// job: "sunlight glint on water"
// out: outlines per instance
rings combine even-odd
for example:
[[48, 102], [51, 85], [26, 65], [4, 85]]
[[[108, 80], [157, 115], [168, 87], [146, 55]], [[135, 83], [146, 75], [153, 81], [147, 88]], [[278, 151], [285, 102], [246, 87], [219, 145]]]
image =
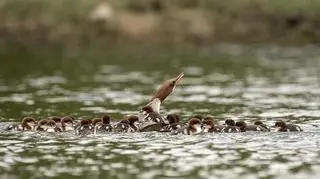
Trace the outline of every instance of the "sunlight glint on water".
[[[194, 178], [320, 178], [320, 110], [319, 63], [320, 53], [310, 53], [310, 49], [300, 49], [291, 54], [293, 49], [283, 49], [279, 50], [261, 48], [256, 50], [241, 50], [234, 54], [225, 54], [228, 58], [221, 60], [214, 54], [206, 60], [193, 61], [185, 58], [179, 69], [160, 66], [168, 63], [177, 58], [163, 58], [159, 66], [153, 65], [153, 61], [146, 61], [142, 58], [140, 63], [147, 71], [130, 63], [122, 63], [114, 59], [108, 61], [96, 59], [96, 69], [85, 74], [81, 72], [82, 66], [72, 67], [80, 70], [76, 75], [56, 69], [55, 73], [48, 75], [45, 71], [41, 71], [41, 61], [34, 62], [32, 71], [39, 71], [44, 74], [33, 73], [17, 76], [12, 80], [0, 79], [0, 154], [0, 178], [40, 178], [47, 177], [62, 178], [82, 176], [82, 178], [113, 178], [162, 178], [169, 177]], [[162, 107], [162, 113], [178, 112], [186, 121], [189, 116], [197, 113], [214, 115], [221, 123], [228, 117], [236, 120], [243, 119], [250, 122], [259, 119], [271, 126], [279, 118], [301, 125], [305, 132], [299, 133], [265, 133], [213, 134], [194, 136], [173, 136], [169, 134], [157, 133], [116, 134], [82, 137], [76, 136], [72, 133], [62, 134], [48, 134], [32, 132], [3, 132], [7, 122], [20, 121], [23, 116], [31, 115], [41, 119], [49, 116], [70, 114], [79, 119], [92, 118], [107, 113], [115, 120], [126, 114], [136, 114], [147, 101], [160, 82], [179, 73], [182, 70], [186, 75], [184, 81], [165, 102]], [[222, 50], [228, 52], [226, 45]]]

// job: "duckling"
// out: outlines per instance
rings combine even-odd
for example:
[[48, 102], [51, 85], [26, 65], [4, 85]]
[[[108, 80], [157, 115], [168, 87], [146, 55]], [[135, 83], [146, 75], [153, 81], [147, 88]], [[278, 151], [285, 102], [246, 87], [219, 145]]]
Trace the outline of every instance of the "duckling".
[[49, 120], [44, 124], [45, 128], [44, 126], [44, 131], [52, 133], [55, 132], [61, 132], [61, 128], [59, 128], [54, 120]]
[[223, 133], [237, 133], [241, 132], [240, 128], [236, 126], [235, 125], [235, 121], [231, 119], [227, 119], [225, 122], [225, 126], [226, 125], [221, 131]]
[[280, 120], [275, 122], [276, 131], [279, 132], [299, 132], [303, 131], [301, 127], [297, 125], [293, 124], [286, 124], [284, 121]]
[[221, 131], [215, 128], [214, 119], [211, 117], [206, 117], [202, 122], [202, 127], [203, 133], [210, 133], [215, 132], [219, 132]]
[[[147, 106], [143, 107], [143, 110], [145, 115], [142, 120], [144, 122], [148, 121], [152, 121], [157, 123], [168, 124], [168, 123], [164, 117], [158, 112], [153, 111], [153, 108], [150, 106]], [[158, 99], [153, 99], [156, 100]]]
[[92, 124], [92, 120], [89, 120], [85, 119], [80, 121], [80, 126], [77, 127], [75, 132], [76, 132], [77, 135], [88, 135], [93, 134], [94, 130], [94, 126]]
[[137, 127], [139, 119], [137, 116], [132, 115], [128, 117], [129, 124], [133, 131], [136, 131], [134, 132], [138, 131], [138, 125]]
[[113, 126], [113, 132], [120, 132], [118, 133], [122, 132], [120, 133], [134, 132], [134, 128], [133, 130], [130, 126], [130, 121], [128, 119], [124, 119], [120, 121]]
[[192, 118], [188, 121], [187, 125], [172, 132], [173, 135], [179, 134], [194, 135], [202, 133], [201, 123], [200, 119], [196, 118]]
[[168, 114], [170, 115], [166, 115], [168, 116], [166, 117], [169, 124], [167, 125], [166, 125], [160, 129], [160, 132], [169, 132], [177, 130], [177, 129], [182, 127], [183, 126], [185, 125], [181, 123], [180, 122], [180, 117], [176, 114]]
[[22, 131], [30, 131], [35, 130], [36, 126], [37, 126], [37, 122], [34, 118], [30, 117], [25, 117], [24, 119], [23, 117], [22, 123], [16, 126], [15, 125], [15, 130]]
[[264, 128], [268, 131], [270, 132], [270, 128], [265, 124], [261, 121], [259, 120], [257, 121], [256, 122], [255, 120], [254, 125], [256, 125], [260, 126]]
[[25, 119], [24, 117], [19, 125], [19, 123], [15, 124], [11, 124], [8, 126], [7, 126], [5, 130], [9, 131], [13, 130], [20, 131], [28, 131], [35, 130], [37, 125], [37, 121], [34, 118], [30, 117], [25, 117]]
[[240, 128], [241, 132], [252, 131], [268, 132], [268, 130], [263, 127], [259, 125], [247, 125], [246, 122], [242, 121], [237, 121], [236, 124], [236, 126]]
[[94, 128], [94, 134], [99, 134], [108, 133], [112, 131], [112, 126], [110, 124], [110, 116], [106, 115], [101, 118], [96, 118], [98, 119], [93, 120]]
[[61, 128], [63, 132], [72, 131], [74, 130], [73, 118], [69, 116], [66, 116], [62, 118], [61, 121]]
[[41, 119], [43, 120], [39, 120], [38, 123], [37, 127], [36, 128], [37, 131], [45, 131], [46, 127], [46, 125], [48, 121], [47, 119]]
[[49, 117], [49, 120], [53, 120], [56, 124], [57, 127], [61, 129], [62, 129], [61, 118], [57, 116], [52, 116], [54, 117]]

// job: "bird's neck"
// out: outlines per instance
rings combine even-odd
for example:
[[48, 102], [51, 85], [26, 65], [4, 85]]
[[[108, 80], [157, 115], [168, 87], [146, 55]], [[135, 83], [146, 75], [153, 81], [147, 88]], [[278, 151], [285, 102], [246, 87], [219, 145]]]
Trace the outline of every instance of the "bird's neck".
[[152, 108], [153, 112], [160, 113], [160, 108], [161, 102], [159, 98], [156, 98], [152, 100], [148, 105]]

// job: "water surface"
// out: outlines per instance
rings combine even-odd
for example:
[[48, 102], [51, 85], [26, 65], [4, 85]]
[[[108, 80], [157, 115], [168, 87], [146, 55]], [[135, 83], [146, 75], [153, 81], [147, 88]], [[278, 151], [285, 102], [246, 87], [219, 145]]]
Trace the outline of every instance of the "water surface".
[[214, 48], [200, 50], [195, 53], [186, 51], [182, 53], [156, 51], [146, 47], [137, 51], [133, 50], [126, 53], [114, 51], [105, 57], [89, 58], [84, 57], [68, 58], [57, 57], [45, 58], [34, 58], [26, 56], [5, 56], [3, 64], [0, 68], [0, 128], [4, 127], [6, 123], [20, 121], [22, 117], [31, 115], [39, 119], [57, 115], [72, 115], [79, 119], [91, 118], [106, 114], [110, 114], [115, 121], [128, 114], [136, 114], [163, 80], [173, 77], [182, 71], [186, 74], [184, 81], [164, 103], [161, 110], [162, 114], [179, 113], [185, 120], [193, 114], [213, 115], [221, 122], [228, 118], [252, 121], [259, 119], [270, 125], [280, 118], [302, 126], [304, 133], [274, 133], [211, 134], [196, 136], [173, 136], [169, 134], [151, 133], [119, 134], [81, 137], [70, 134], [49, 134], [30, 132], [0, 132], [0, 178], [41, 178], [45, 177], [60, 178], [167, 178], [320, 178], [320, 77], [320, 48], [311, 46], [288, 48], [275, 46], [263, 47], [243, 47], [235, 45], [221, 45]]

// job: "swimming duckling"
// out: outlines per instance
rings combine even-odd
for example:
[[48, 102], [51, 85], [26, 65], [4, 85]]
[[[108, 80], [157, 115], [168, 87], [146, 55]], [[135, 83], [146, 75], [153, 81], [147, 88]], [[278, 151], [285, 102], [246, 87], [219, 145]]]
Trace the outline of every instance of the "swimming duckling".
[[76, 134], [81, 135], [88, 135], [93, 134], [94, 130], [94, 126], [92, 124], [92, 120], [85, 119], [80, 121], [80, 127], [79, 125], [76, 129]]
[[237, 133], [241, 132], [240, 128], [236, 126], [235, 125], [235, 121], [231, 119], [227, 119], [225, 122], [225, 126], [226, 125], [221, 131], [223, 133]]
[[[153, 108], [150, 106], [147, 106], [143, 107], [143, 110], [145, 115], [142, 120], [142, 122], [151, 121], [158, 123], [166, 124], [168, 123], [160, 113], [153, 111]], [[159, 99], [154, 99], [157, 100]]]
[[170, 115], [166, 115], [168, 116], [166, 117], [169, 124], [166, 125], [160, 129], [160, 132], [171, 132], [176, 130], [180, 128], [185, 125], [182, 123], [180, 123], [180, 117], [176, 114], [168, 114]]
[[202, 127], [203, 133], [210, 133], [215, 132], [219, 132], [221, 131], [215, 128], [214, 119], [211, 117], [208, 117], [204, 118], [204, 119], [202, 123]]
[[172, 134], [177, 135], [175, 134], [180, 134], [193, 135], [200, 134], [202, 132], [201, 123], [200, 119], [196, 118], [192, 118], [188, 121], [187, 125], [182, 127], [177, 130], [173, 131]]
[[49, 117], [49, 120], [53, 120], [56, 124], [57, 127], [61, 129], [62, 129], [61, 118], [57, 116], [52, 116], [54, 117]]
[[47, 119], [41, 119], [43, 120], [39, 120], [38, 123], [37, 127], [36, 128], [37, 131], [45, 131], [46, 127], [46, 125], [48, 121]]
[[241, 132], [252, 131], [268, 132], [268, 130], [263, 127], [259, 125], [247, 125], [246, 122], [242, 121], [237, 121], [236, 124], [236, 126], [240, 128]]
[[113, 126], [113, 132], [125, 133], [130, 132], [134, 132], [134, 129], [130, 127], [130, 121], [128, 119], [124, 119], [120, 121]]
[[265, 124], [261, 121], [259, 120], [257, 121], [256, 122], [255, 120], [254, 125], [256, 125], [260, 126], [264, 128], [268, 131], [270, 132], [270, 128]]
[[27, 117], [23, 118], [21, 123], [19, 124], [14, 124], [10, 125], [5, 129], [7, 130], [11, 130], [24, 131], [28, 131], [35, 130], [37, 125], [37, 123], [35, 119], [31, 117]]
[[94, 134], [99, 134], [108, 133], [112, 131], [112, 126], [110, 124], [110, 116], [106, 115], [101, 118], [99, 118], [95, 120], [93, 120], [94, 128]]
[[61, 128], [63, 132], [72, 131], [74, 130], [73, 118], [69, 116], [66, 116], [62, 118], [61, 121]]
[[297, 125], [293, 124], [286, 124], [284, 121], [280, 120], [275, 122], [276, 131], [279, 132], [299, 132], [303, 131], [301, 127]]
[[61, 128], [59, 128], [54, 120], [48, 120], [44, 125], [44, 131], [52, 133], [53, 132], [61, 132]]

